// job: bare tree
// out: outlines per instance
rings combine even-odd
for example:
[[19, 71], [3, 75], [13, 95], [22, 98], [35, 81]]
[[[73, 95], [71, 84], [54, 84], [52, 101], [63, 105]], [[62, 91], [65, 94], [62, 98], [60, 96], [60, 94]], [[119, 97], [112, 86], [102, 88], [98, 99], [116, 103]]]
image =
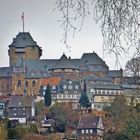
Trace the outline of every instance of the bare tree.
[[[103, 47], [105, 52], [108, 53], [113, 53], [116, 55], [116, 59], [123, 52], [127, 52], [129, 48], [134, 48], [138, 53], [140, 48], [139, 46], [140, 42], [140, 0], [57, 0], [56, 2], [56, 6], [58, 10], [62, 13], [62, 19], [58, 21], [61, 22], [61, 27], [63, 27], [64, 32], [62, 41], [66, 44], [67, 48], [68, 46], [68, 37], [71, 32], [75, 33], [75, 30], [81, 30], [82, 25], [85, 18], [86, 17], [91, 13], [89, 12], [94, 12], [95, 21], [101, 25], [101, 29], [103, 38]], [[80, 28], [78, 28], [76, 24], [78, 20], [78, 24], [80, 19], [81, 21]]]
[[125, 71], [126, 75], [135, 77], [139, 77], [140, 75], [140, 58], [133, 58], [126, 63]]

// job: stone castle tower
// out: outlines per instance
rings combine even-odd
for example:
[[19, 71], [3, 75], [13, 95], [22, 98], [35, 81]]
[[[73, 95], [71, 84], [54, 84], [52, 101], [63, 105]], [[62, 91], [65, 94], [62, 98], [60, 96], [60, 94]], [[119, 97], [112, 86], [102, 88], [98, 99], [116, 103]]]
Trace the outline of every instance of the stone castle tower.
[[9, 59], [11, 71], [12, 91], [12, 93], [17, 94], [21, 94], [26, 93], [25, 89], [26, 73], [26, 62], [32, 60], [39, 60], [42, 54], [42, 50], [33, 39], [30, 34], [29, 32], [20, 32], [13, 40], [12, 44], [10, 46], [9, 44], [9, 49], [8, 51], [9, 55]]
[[20, 32], [16, 37], [17, 38], [14, 38], [12, 43], [13, 44], [9, 45], [9, 49], [8, 51], [9, 55], [9, 58], [10, 66], [14, 66], [17, 63], [22, 60], [22, 61], [27, 60], [32, 60], [39, 59], [42, 54], [42, 50], [33, 39], [30, 34], [29, 32]]

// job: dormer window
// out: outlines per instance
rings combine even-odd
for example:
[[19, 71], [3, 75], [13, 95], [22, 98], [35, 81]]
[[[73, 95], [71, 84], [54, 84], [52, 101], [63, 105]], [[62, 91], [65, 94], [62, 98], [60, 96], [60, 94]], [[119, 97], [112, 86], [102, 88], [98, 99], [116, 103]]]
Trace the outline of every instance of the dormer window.
[[35, 72], [31, 72], [31, 76], [35, 76]]

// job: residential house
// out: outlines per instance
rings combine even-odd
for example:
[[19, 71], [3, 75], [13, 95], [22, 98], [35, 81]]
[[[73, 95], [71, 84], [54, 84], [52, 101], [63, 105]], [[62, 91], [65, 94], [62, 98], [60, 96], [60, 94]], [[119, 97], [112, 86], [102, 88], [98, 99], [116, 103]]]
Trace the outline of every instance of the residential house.
[[8, 112], [8, 116], [10, 120], [18, 120], [20, 124], [21, 123], [27, 123], [31, 118], [35, 116], [34, 98], [35, 97], [29, 96], [12, 96], [10, 102], [9, 101]]
[[52, 98], [53, 102], [57, 102], [59, 103], [63, 102], [64, 103], [68, 103], [68, 102], [72, 104], [72, 108], [75, 109], [77, 108], [79, 99], [80, 99], [81, 95], [81, 88], [80, 81], [76, 80], [61, 80], [59, 84], [59, 89], [57, 93], [52, 93]]
[[54, 77], [43, 78], [41, 82], [41, 86], [42, 84], [41, 89], [41, 96], [44, 96], [45, 94], [46, 88], [47, 90], [47, 86], [49, 83], [50, 87], [51, 93], [55, 93], [54, 94], [59, 92], [59, 86], [61, 79], [60, 77], [52, 76]]
[[0, 101], [0, 117], [3, 117], [1, 118], [5, 117], [6, 113], [6, 103], [4, 101]]
[[120, 95], [124, 95], [124, 91], [121, 85], [117, 84], [109, 83], [94, 83], [88, 82], [87, 87], [88, 94], [91, 104], [92, 109], [101, 110], [102, 110], [105, 105], [110, 105], [110, 103], [112, 103], [115, 97]]
[[87, 116], [82, 116], [79, 121], [77, 129], [77, 140], [103, 140], [104, 130], [104, 128], [101, 117], [95, 116], [89, 116], [85, 115]]
[[11, 96], [9, 96], [1, 95], [0, 98], [0, 117], [4, 118], [5, 117], [7, 116], [7, 107], [10, 100]]

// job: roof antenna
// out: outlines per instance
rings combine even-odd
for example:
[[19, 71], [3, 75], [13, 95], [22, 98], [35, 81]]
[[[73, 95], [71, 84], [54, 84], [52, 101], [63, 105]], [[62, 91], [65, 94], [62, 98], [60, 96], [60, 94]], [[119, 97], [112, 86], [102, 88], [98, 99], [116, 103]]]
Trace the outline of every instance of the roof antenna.
[[23, 27], [23, 34], [24, 32], [24, 11], [21, 16]]

